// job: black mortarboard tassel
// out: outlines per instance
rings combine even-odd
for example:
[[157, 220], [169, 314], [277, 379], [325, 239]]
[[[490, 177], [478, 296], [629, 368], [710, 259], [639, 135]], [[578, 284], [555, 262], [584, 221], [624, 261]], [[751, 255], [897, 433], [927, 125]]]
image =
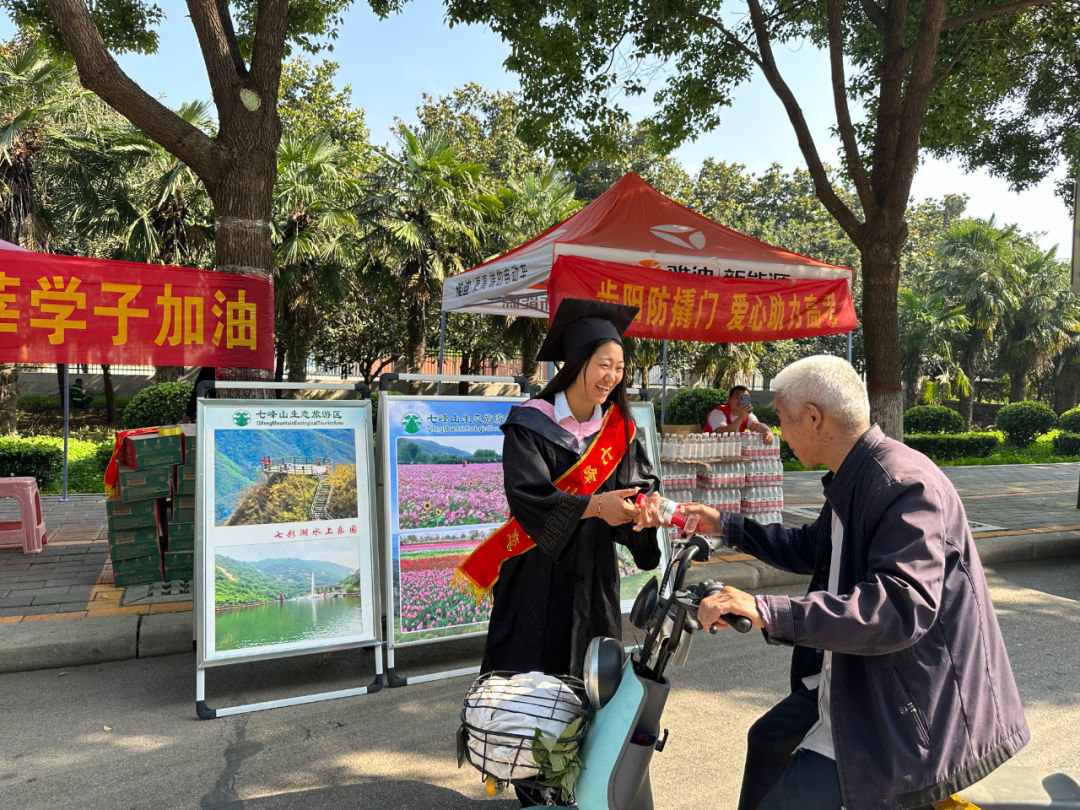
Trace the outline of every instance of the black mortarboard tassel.
[[610, 339], [622, 343], [621, 338], [639, 311], [638, 307], [622, 305], [588, 299], [564, 298], [560, 304], [551, 323], [546, 337], [537, 355], [538, 361], [571, 361], [576, 353], [602, 339]]

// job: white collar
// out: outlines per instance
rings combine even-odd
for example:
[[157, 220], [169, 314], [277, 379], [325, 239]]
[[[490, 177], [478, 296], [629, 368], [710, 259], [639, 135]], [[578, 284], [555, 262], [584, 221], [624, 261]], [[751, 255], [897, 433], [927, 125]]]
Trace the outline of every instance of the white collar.
[[[565, 418], [570, 418], [577, 422], [570, 408], [564, 391], [560, 391], [555, 395], [554, 404], [554, 413], [556, 423], [561, 423]], [[594, 405], [594, 409], [589, 421], [599, 420], [603, 418], [603, 411], [600, 405]]]

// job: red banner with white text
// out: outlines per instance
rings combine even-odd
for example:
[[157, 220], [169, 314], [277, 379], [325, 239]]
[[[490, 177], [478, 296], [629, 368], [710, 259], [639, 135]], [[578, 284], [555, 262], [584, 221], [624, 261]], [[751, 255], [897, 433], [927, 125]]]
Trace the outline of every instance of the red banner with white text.
[[634, 337], [713, 342], [752, 342], [845, 333], [857, 326], [849, 282], [845, 279], [781, 278], [743, 278], [728, 278], [682, 273], [566, 255], [557, 258], [548, 285], [548, 304], [553, 314], [564, 297], [584, 298], [637, 306], [641, 310], [625, 334]]
[[0, 362], [120, 364], [272, 368], [274, 359], [273, 328], [274, 324], [273, 291], [270, 279], [254, 274], [240, 274], [8, 250], [0, 252]]

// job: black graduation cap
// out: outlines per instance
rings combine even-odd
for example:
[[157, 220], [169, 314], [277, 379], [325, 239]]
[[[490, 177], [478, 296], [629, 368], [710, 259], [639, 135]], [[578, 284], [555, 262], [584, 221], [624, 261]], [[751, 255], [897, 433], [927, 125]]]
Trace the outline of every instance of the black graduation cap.
[[621, 338], [639, 311], [637, 307], [577, 298], [564, 298], [560, 304], [551, 323], [546, 337], [537, 355], [537, 361], [568, 361], [576, 351], [603, 339], [610, 339], [622, 343]]

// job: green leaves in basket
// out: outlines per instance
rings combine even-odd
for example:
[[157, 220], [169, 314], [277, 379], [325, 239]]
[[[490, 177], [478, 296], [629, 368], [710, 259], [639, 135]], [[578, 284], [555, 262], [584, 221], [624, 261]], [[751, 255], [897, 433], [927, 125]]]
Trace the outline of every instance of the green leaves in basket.
[[532, 748], [534, 760], [539, 768], [543, 780], [550, 785], [559, 787], [566, 793], [571, 792], [581, 771], [584, 767], [581, 757], [581, 748], [577, 736], [581, 727], [582, 717], [576, 717], [567, 725], [558, 738], [544, 735], [539, 728], [535, 730], [535, 737]]

